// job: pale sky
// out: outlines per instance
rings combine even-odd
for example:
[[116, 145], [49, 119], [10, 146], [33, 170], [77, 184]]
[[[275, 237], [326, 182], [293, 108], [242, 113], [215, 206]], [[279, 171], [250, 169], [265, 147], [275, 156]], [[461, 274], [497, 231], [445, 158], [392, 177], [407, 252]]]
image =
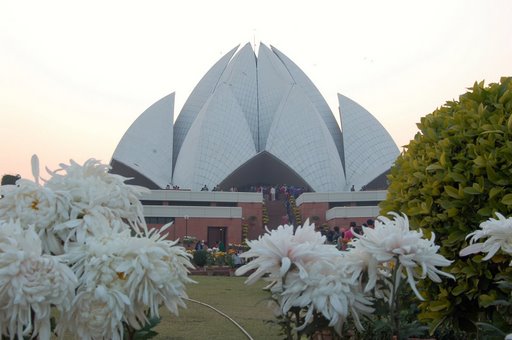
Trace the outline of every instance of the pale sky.
[[297, 64], [315, 84], [339, 120], [336, 94], [340, 93], [356, 101], [374, 115], [389, 132], [399, 147], [407, 144], [417, 131], [416, 123], [447, 101], [455, 99], [476, 81], [497, 82], [501, 76], [512, 76], [512, 0], [368, 1], [209, 0], [163, 1], [68, 1], [14, 1], [0, 0], [0, 174], [18, 174], [31, 179], [30, 156], [37, 153], [42, 165], [53, 170], [72, 159], [81, 163], [92, 157], [109, 163], [116, 146], [128, 128], [143, 111], [165, 95], [176, 91], [175, 118], [195, 85], [217, 60], [235, 46], [249, 42], [275, 46]]

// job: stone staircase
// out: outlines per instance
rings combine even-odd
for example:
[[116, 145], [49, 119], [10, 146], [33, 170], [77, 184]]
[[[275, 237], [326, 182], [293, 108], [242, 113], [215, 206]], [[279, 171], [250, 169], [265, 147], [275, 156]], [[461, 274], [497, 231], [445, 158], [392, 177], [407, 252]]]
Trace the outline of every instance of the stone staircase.
[[285, 216], [287, 216], [286, 208], [284, 200], [278, 200], [274, 201], [266, 201], [266, 205], [268, 213], [269, 220], [268, 225], [268, 230], [275, 229], [280, 225], [287, 223]]

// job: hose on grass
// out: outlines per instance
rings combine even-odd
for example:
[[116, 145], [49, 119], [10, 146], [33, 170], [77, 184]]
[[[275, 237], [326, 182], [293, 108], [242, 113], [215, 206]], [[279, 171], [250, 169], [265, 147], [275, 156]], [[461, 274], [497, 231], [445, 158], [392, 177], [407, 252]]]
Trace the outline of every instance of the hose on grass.
[[254, 340], [251, 336], [242, 326], [229, 316], [223, 312], [212, 306], [197, 300], [192, 299], [188, 298], [184, 298], [185, 300], [199, 304], [209, 308], [213, 310], [226, 318], [239, 328], [247, 337], [248, 339], [253, 340]]

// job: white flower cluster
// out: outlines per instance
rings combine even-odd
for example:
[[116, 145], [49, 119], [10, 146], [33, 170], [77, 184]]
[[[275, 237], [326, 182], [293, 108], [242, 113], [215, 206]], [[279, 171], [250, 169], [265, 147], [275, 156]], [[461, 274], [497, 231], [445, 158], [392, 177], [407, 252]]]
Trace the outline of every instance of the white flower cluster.
[[[436, 252], [440, 249], [435, 243], [435, 236], [433, 232], [430, 239], [424, 239], [422, 231], [410, 230], [407, 216], [391, 212], [390, 215], [395, 216], [393, 220], [383, 216], [378, 217], [374, 228], [363, 227], [363, 235], [353, 234], [357, 237], [352, 243], [353, 248], [349, 249], [344, 255], [343, 261], [349, 265], [356, 276], [365, 270], [368, 278], [364, 290], [366, 294], [373, 289], [376, 296], [391, 300], [399, 286], [400, 280], [405, 276], [410, 287], [420, 300], [424, 300], [416, 286], [416, 279], [423, 279], [427, 277], [434, 282], [441, 282], [440, 275], [455, 279], [453, 275], [441, 271], [437, 267], [449, 266], [452, 262]], [[394, 286], [395, 291], [389, 291], [386, 286], [390, 286]], [[384, 283], [385, 286], [378, 286], [378, 282]]]
[[[459, 252], [459, 256], [466, 256], [472, 254], [483, 252], [488, 254], [482, 259], [485, 261], [491, 259], [500, 249], [510, 255], [512, 255], [512, 217], [507, 218], [503, 215], [499, 213], [496, 213], [497, 219], [490, 218], [480, 224], [480, 230], [477, 230], [467, 235], [466, 239], [470, 237], [470, 244]], [[505, 340], [512, 340], [512, 333], [505, 336]], [[476, 243], [475, 242], [482, 238], [488, 238], [484, 242]], [[512, 265], [512, 260], [509, 265]]]
[[81, 216], [86, 229], [93, 229], [95, 224], [87, 225], [87, 216], [103, 216], [109, 220], [123, 219], [130, 226], [137, 231], [144, 227], [143, 210], [138, 198], [141, 194], [150, 191], [145, 188], [124, 183], [126, 178], [108, 172], [109, 167], [91, 158], [81, 166], [72, 160], [70, 165], [60, 164], [61, 169], [51, 172], [52, 176], [46, 183], [47, 187], [56, 191], [65, 192], [70, 196], [71, 214], [70, 218], [74, 219]]
[[144, 221], [141, 204], [137, 197], [147, 189], [125, 184], [126, 178], [108, 173], [108, 166], [92, 159], [81, 165], [73, 161], [56, 171], [47, 171], [52, 176], [41, 185], [37, 158], [33, 158], [33, 170], [35, 181], [21, 179], [14, 185], [0, 185], [0, 329], [3, 335], [10, 337], [37, 336], [41, 339], [50, 339], [50, 307], [55, 306], [61, 310], [55, 331], [62, 337], [71, 336], [81, 339], [122, 339], [125, 325], [134, 329], [140, 328], [148, 321], [146, 317], [158, 317], [158, 307], [163, 304], [173, 313], [178, 314], [178, 307], [184, 307], [185, 284], [193, 281], [188, 278], [191, 256], [174, 241], [167, 240], [166, 227], [159, 230], [148, 230]]
[[19, 179], [16, 185], [8, 185], [0, 186], [0, 219], [4, 220], [15, 219], [19, 221], [22, 226], [27, 226], [32, 225], [39, 236], [41, 240], [43, 249], [45, 253], [59, 254], [63, 253], [63, 241], [67, 239], [67, 235], [62, 232], [57, 232], [54, 227], [70, 221], [70, 208], [68, 196], [64, 193], [55, 191], [28, 180], [24, 179]]
[[357, 281], [351, 279], [341, 258], [340, 253], [334, 246], [325, 244], [325, 237], [314, 230], [314, 225], [310, 225], [308, 220], [304, 225], [297, 228], [294, 233], [294, 226], [288, 225], [280, 226], [276, 229], [268, 232], [257, 240], [246, 242], [251, 249], [241, 255], [250, 261], [236, 271], [236, 275], [242, 275], [252, 270], [256, 270], [246, 280], [246, 284], [252, 284], [264, 276], [268, 275], [268, 279], [276, 282], [270, 288], [279, 305], [281, 315], [286, 315], [293, 306], [305, 309], [304, 322], [298, 330], [304, 329], [313, 319], [314, 313], [320, 313], [329, 321], [329, 325], [340, 334], [343, 323], [347, 318], [350, 312], [360, 327], [359, 313], [372, 313], [371, 302], [364, 297]]
[[[480, 226], [481, 230], [477, 230], [467, 235], [466, 238], [470, 238], [470, 245], [460, 251], [459, 256], [465, 256], [476, 253], [483, 252], [488, 253], [482, 260], [488, 260], [493, 257], [500, 248], [508, 254], [512, 254], [512, 218], [505, 218], [501, 213], [496, 213], [497, 219], [490, 218], [490, 219], [481, 223]], [[474, 243], [482, 238], [488, 238], [482, 243]]]
[[68, 266], [59, 261], [56, 257], [49, 255], [43, 255], [40, 240], [32, 226], [24, 230], [21, 226], [19, 221], [12, 221], [6, 222], [0, 221], [0, 329], [2, 334], [21, 339], [32, 334], [38, 334], [40, 339], [49, 339], [51, 331], [50, 326], [51, 306], [55, 306], [63, 315], [68, 311], [74, 296], [74, 290], [78, 283], [74, 274]]
[[[312, 321], [314, 313], [320, 313], [339, 334], [343, 324], [349, 315], [353, 318], [357, 327], [362, 328], [359, 315], [373, 312], [372, 304], [373, 298], [383, 298], [391, 301], [402, 276], [406, 276], [409, 284], [418, 297], [423, 300], [417, 289], [415, 280], [428, 278], [436, 282], [441, 282], [440, 274], [453, 279], [453, 276], [438, 269], [437, 266], [447, 266], [452, 262], [437, 253], [439, 247], [434, 244], [434, 236], [424, 240], [422, 232], [410, 230], [407, 217], [392, 213], [396, 219], [392, 220], [380, 216], [374, 228], [363, 228], [363, 235], [357, 235], [348, 251], [338, 251], [334, 245], [324, 244], [325, 238], [307, 221], [305, 225], [294, 230], [293, 226], [286, 225], [270, 231], [256, 240], [248, 242], [250, 250], [242, 255], [251, 261], [237, 270], [236, 275], [242, 275], [253, 270], [246, 283], [251, 284], [264, 276], [275, 283], [270, 286], [273, 296], [279, 304], [279, 312], [284, 316], [294, 307], [302, 308], [305, 323], [296, 330], [300, 330]], [[391, 280], [394, 273], [395, 281]]]
[[61, 164], [61, 169], [52, 172], [48, 171], [51, 176], [43, 185], [39, 185], [38, 169], [32, 169], [35, 176], [35, 182], [23, 179], [17, 181], [16, 185], [6, 185], [0, 187], [0, 219], [7, 220], [11, 218], [20, 220], [22, 225], [34, 225], [35, 229], [42, 241], [44, 251], [57, 255], [63, 253], [65, 244], [71, 241], [84, 242], [87, 236], [93, 235], [107, 227], [111, 221], [124, 220], [122, 226], [126, 229], [132, 228], [139, 234], [146, 231], [141, 204], [137, 198], [142, 193], [147, 192], [146, 188], [124, 184], [125, 177], [108, 173], [108, 166], [90, 158], [82, 166], [73, 161], [68, 165]]
[[[185, 283], [194, 281], [188, 278], [188, 268], [192, 268], [189, 258], [184, 248], [175, 246], [176, 241], [165, 240], [165, 236], [154, 230], [144, 237], [132, 237], [129, 230], [117, 231], [106, 230], [104, 234], [88, 238], [84, 244], [76, 243], [70, 245], [62, 257], [72, 264], [72, 269], [81, 279], [71, 311], [57, 327], [57, 332], [62, 335], [66, 331], [74, 331], [80, 339], [91, 338], [123, 339], [123, 321], [134, 329], [138, 329], [148, 322], [146, 314], [148, 311], [151, 317], [159, 317], [159, 308], [162, 303], [174, 314], [178, 314], [178, 307], [186, 307], [182, 299], [187, 298], [185, 291]], [[103, 324], [103, 327], [98, 327], [98, 323]]]

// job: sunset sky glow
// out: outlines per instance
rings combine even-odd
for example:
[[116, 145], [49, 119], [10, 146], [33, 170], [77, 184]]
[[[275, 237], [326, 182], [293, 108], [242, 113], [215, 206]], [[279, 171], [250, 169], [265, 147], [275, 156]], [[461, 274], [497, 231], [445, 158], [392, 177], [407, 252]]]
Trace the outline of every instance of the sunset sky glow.
[[512, 0], [395, 1], [263, 1], [254, 2], [231, 0], [203, 1], [85, 1], [25, 1], [3, 1], [0, 10], [0, 133], [0, 174], [18, 174], [30, 178], [30, 156], [38, 153], [42, 165], [54, 169], [72, 159], [81, 162], [93, 157], [108, 164], [118, 142], [131, 124], [149, 106], [171, 92], [176, 92], [175, 118], [194, 86], [217, 60], [235, 46], [249, 42], [257, 46], [259, 42], [276, 47], [298, 65], [320, 90], [338, 120], [337, 92], [361, 104], [385, 126], [399, 147], [407, 144], [417, 131], [416, 122], [449, 100], [455, 99], [476, 81], [497, 82], [501, 76], [512, 76]]

